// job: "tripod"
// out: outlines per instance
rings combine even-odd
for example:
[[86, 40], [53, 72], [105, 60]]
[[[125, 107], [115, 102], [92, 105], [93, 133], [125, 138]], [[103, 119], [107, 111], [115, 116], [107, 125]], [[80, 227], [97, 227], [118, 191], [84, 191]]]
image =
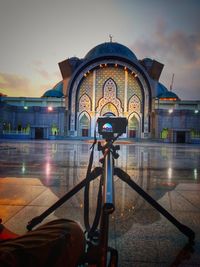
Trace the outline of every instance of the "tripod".
[[[49, 208], [40, 215], [34, 218], [28, 223], [27, 228], [28, 230], [32, 230], [32, 228], [43, 221], [48, 215], [54, 211], [85, 186], [84, 199], [84, 220], [86, 231], [87, 246], [84, 259], [81, 260], [80, 265], [88, 264], [86, 266], [109, 267], [116, 267], [118, 264], [118, 251], [108, 246], [109, 222], [109, 216], [113, 213], [115, 209], [114, 186], [114, 175], [118, 176], [121, 180], [125, 182], [153, 207], [179, 229], [183, 234], [187, 236], [190, 243], [195, 239], [195, 234], [191, 229], [181, 223], [166, 210], [148, 194], [139, 186], [134, 182], [128, 174], [121, 169], [114, 166], [114, 162], [119, 156], [118, 151], [121, 146], [113, 144], [120, 134], [115, 137], [114, 136], [107, 138], [104, 146], [98, 141], [98, 150], [102, 152], [103, 156], [100, 160], [102, 167], [97, 167], [92, 170], [94, 147], [96, 143], [96, 139], [93, 143], [86, 178], [84, 179]], [[92, 226], [89, 225], [89, 186], [91, 181], [99, 177], [100, 177], [96, 214]], [[109, 251], [110, 257], [108, 254]]]

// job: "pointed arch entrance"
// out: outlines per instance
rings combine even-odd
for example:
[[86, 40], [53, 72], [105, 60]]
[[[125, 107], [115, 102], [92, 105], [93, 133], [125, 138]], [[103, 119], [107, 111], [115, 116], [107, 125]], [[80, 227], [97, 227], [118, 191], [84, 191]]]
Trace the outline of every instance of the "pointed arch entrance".
[[136, 138], [140, 137], [141, 132], [140, 127], [140, 119], [137, 113], [133, 113], [129, 118], [128, 123], [128, 137], [131, 138]]
[[85, 112], [83, 113], [79, 116], [79, 136], [86, 137], [90, 136], [90, 116]]

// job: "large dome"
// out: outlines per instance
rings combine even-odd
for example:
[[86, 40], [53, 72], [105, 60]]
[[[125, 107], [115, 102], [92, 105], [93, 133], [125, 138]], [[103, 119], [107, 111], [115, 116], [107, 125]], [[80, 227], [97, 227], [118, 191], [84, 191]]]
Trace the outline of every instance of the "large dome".
[[133, 52], [130, 49], [123, 45], [115, 42], [107, 42], [98, 45], [92, 49], [86, 54], [85, 59], [88, 60], [104, 56], [114, 56], [125, 57], [131, 60], [137, 60], [137, 58]]
[[43, 94], [42, 98], [43, 97], [53, 97], [60, 98], [64, 97], [63, 93], [59, 91], [54, 89], [51, 89], [47, 91]]

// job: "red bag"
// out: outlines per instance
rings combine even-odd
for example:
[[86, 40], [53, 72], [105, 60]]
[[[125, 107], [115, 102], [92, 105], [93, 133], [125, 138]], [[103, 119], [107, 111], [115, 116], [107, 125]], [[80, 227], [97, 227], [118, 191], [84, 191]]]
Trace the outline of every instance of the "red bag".
[[84, 253], [85, 247], [85, 243], [84, 234], [79, 224], [74, 221], [65, 219], [59, 219], [45, 224], [30, 232], [22, 236], [17, 237], [17, 238], [0, 241], [0, 266], [3, 267], [67, 267], [73, 267], [77, 266], [80, 259]]

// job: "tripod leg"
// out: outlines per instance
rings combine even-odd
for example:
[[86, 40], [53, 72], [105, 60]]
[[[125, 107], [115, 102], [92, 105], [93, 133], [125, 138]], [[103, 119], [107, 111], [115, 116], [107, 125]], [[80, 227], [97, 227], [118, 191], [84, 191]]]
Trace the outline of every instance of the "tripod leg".
[[117, 267], [118, 265], [118, 251], [115, 249], [109, 247], [108, 250], [110, 253], [110, 259], [108, 267]]
[[50, 207], [40, 215], [35, 217], [28, 223], [27, 228], [29, 231], [38, 224], [42, 222], [46, 217], [59, 207], [70, 198], [83, 188], [86, 184], [87, 183], [93, 180], [102, 174], [102, 168], [100, 167], [96, 167], [89, 175], [88, 177], [87, 177], [78, 184], [72, 189], [68, 192], [56, 202]]
[[119, 178], [125, 182], [131, 187], [141, 196], [151, 205], [164, 216], [172, 223], [185, 235], [189, 238], [189, 241], [193, 241], [195, 237], [195, 233], [188, 227], [182, 224], [166, 210], [156, 201], [139, 186], [132, 180], [128, 174], [119, 168], [115, 168], [115, 170], [114, 174], [118, 176]]

